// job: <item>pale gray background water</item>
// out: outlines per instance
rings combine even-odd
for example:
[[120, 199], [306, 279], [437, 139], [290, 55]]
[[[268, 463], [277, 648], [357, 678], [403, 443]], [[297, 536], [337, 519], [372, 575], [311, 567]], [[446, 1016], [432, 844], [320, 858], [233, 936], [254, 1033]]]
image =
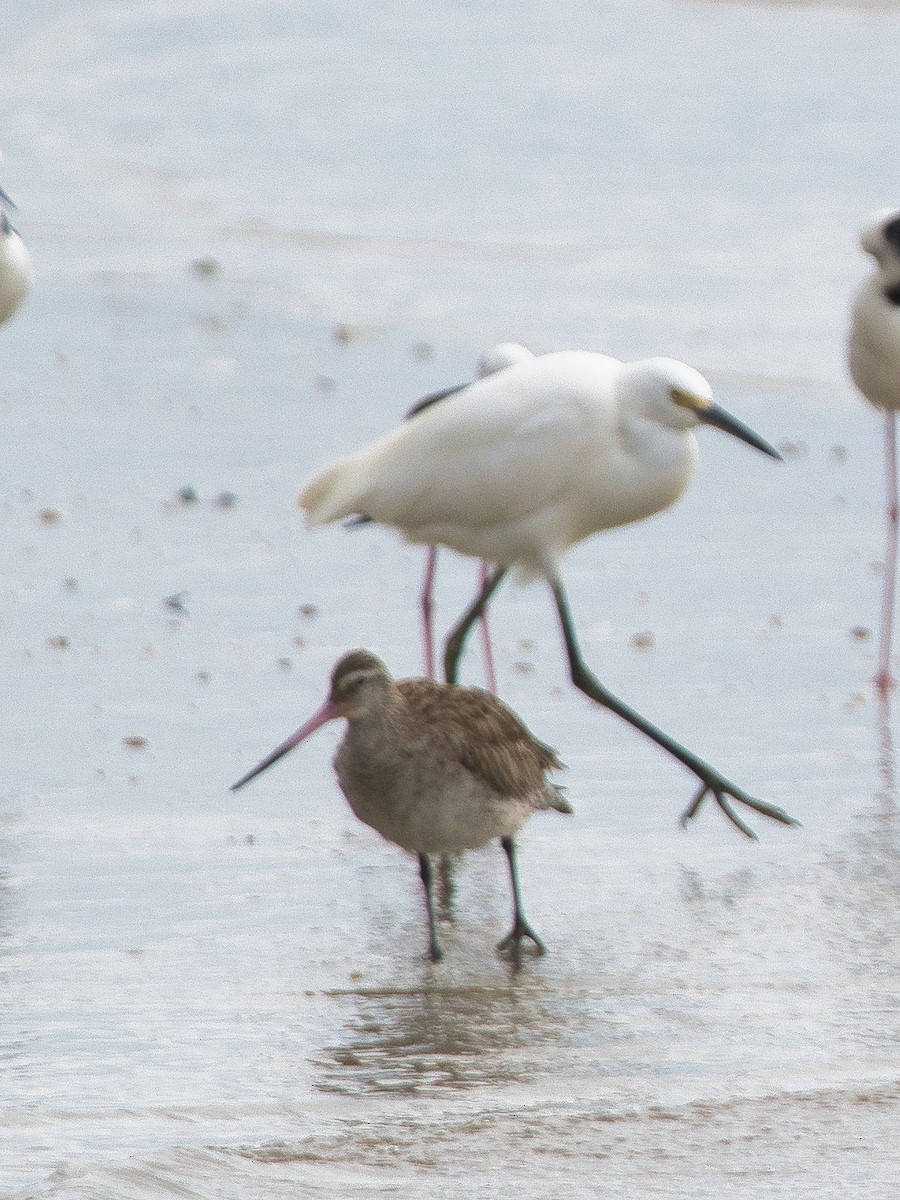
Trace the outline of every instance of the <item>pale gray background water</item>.
[[[865, 269], [855, 231], [871, 208], [900, 201], [899, 17], [889, 10], [638, 3], [154, 3], [26, 2], [0, 12], [3, 183], [14, 196], [38, 277], [27, 307], [0, 332], [0, 682], [4, 695], [0, 924], [0, 1197], [617, 1197], [888, 1197], [900, 1168], [900, 848], [890, 735], [871, 696], [881, 548], [881, 427], [846, 382], [842, 348], [849, 295]], [[479, 349], [510, 336], [541, 350], [579, 345], [629, 357], [665, 352], [705, 369], [725, 405], [787, 451], [780, 467], [709, 429], [695, 486], [677, 509], [639, 527], [598, 538], [569, 556], [565, 570], [587, 655], [610, 686], [748, 787], [803, 819], [793, 832], [758, 820], [760, 844], [745, 843], [711, 810], [686, 833], [675, 822], [693, 787], [681, 768], [568, 687], [545, 591], [507, 589], [494, 609], [502, 692], [566, 759], [573, 819], [536, 818], [521, 841], [527, 911], [552, 951], [514, 976], [491, 952], [509, 917], [502, 857], [491, 848], [461, 867], [446, 963], [427, 967], [415, 866], [352, 819], [330, 775], [334, 727], [236, 797], [227, 786], [319, 704], [331, 662], [352, 645], [370, 645], [400, 674], [421, 670], [415, 607], [422, 555], [379, 530], [303, 532], [293, 502], [300, 484], [327, 458], [391, 427], [419, 394], [470, 376]], [[444, 622], [467, 600], [475, 566], [445, 556], [438, 584]], [[189, 270], [204, 255], [222, 264], [212, 281]], [[181, 591], [185, 615], [162, 603]]]

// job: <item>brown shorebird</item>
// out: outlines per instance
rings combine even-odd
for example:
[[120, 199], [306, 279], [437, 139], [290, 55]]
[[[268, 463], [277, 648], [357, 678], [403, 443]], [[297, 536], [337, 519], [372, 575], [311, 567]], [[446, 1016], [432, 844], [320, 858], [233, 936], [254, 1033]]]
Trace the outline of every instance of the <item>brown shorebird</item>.
[[430, 960], [443, 958], [436, 927], [431, 856], [479, 848], [498, 837], [508, 860], [514, 915], [512, 928], [498, 945], [498, 951], [518, 954], [523, 938], [531, 939], [540, 954], [546, 948], [523, 915], [517, 873], [514, 837], [534, 811], [551, 809], [571, 814], [571, 807], [545, 775], [564, 766], [553, 750], [536, 739], [509, 707], [488, 692], [419, 678], [394, 681], [381, 659], [366, 650], [353, 650], [340, 659], [332, 671], [330, 693], [321, 710], [231, 788], [236, 791], [331, 719], [346, 718], [348, 727], [333, 759], [339, 784], [355, 815], [391, 842], [417, 856], [427, 906]]

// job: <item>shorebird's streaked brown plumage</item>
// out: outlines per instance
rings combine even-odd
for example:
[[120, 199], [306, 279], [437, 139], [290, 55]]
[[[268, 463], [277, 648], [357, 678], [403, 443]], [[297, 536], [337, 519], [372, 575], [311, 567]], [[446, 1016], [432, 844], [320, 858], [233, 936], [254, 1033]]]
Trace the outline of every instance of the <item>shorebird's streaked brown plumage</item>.
[[437, 935], [432, 888], [431, 855], [476, 849], [499, 837], [508, 861], [515, 917], [510, 932], [498, 945], [499, 951], [518, 951], [523, 938], [529, 938], [541, 953], [545, 947], [523, 916], [517, 878], [514, 837], [533, 813], [540, 810], [573, 811], [546, 774], [564, 767], [552, 749], [536, 739], [509, 707], [487, 692], [418, 678], [394, 681], [381, 659], [365, 650], [353, 650], [341, 658], [332, 671], [329, 699], [311, 719], [231, 788], [239, 789], [331, 719], [346, 718], [348, 727], [333, 760], [339, 783], [355, 815], [393, 843], [418, 857], [428, 913], [431, 960], [439, 960], [443, 954]]

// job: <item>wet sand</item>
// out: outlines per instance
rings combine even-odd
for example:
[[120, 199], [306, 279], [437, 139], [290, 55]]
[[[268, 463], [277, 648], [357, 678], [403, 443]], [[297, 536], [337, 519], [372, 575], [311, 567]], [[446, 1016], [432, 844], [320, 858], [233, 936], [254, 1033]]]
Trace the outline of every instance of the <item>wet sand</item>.
[[[227, 2], [208, 8], [30, 5], [1, 19], [4, 173], [38, 276], [26, 308], [0, 331], [2, 641], [6, 784], [0, 797], [0, 1197], [368, 1197], [425, 1190], [429, 1196], [801, 1197], [882, 1199], [895, 1187], [900, 1089], [898, 833], [892, 715], [872, 698], [882, 533], [880, 422], [851, 391], [842, 360], [848, 300], [866, 267], [853, 243], [862, 217], [897, 198], [896, 15], [846, 8], [631, 4], [444, 9], [395, 3], [367, 11]], [[571, 820], [534, 819], [520, 846], [524, 902], [551, 953], [513, 973], [492, 951], [508, 922], [505, 867], [496, 847], [458, 865], [443, 964], [427, 966], [415, 864], [352, 819], [330, 773], [338, 729], [327, 730], [236, 797], [227, 787], [318, 704], [332, 662], [354, 644], [374, 648], [398, 676], [421, 671], [416, 601], [423, 555], [380, 529], [303, 531], [294, 501], [300, 484], [327, 459], [390, 428], [419, 395], [470, 377], [481, 348], [511, 336], [541, 351], [567, 346], [681, 357], [708, 373], [721, 403], [784, 450], [780, 466], [707, 429], [695, 486], [675, 509], [637, 527], [598, 537], [568, 556], [565, 574], [586, 654], [606, 684], [745, 786], [800, 818], [798, 831], [755, 820], [759, 843], [743, 841], [713, 809], [680, 830], [693, 780], [632, 731], [571, 692], [544, 589], [506, 587], [493, 609], [502, 694], [566, 761]], [[446, 627], [470, 597], [475, 565], [445, 555], [438, 579], [439, 621]], [[481, 682], [476, 646], [464, 662], [467, 682]]]

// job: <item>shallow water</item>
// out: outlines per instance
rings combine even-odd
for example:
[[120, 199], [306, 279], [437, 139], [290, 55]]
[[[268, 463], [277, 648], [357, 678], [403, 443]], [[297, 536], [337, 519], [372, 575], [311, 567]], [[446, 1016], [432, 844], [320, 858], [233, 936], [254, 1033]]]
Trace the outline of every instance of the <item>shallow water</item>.
[[[846, 382], [842, 352], [848, 297], [864, 270], [854, 231], [870, 208], [896, 202], [898, 17], [889, 11], [677, 4], [381, 5], [363, 12], [328, 3], [160, 3], [26, 4], [0, 16], [4, 175], [39, 276], [26, 308], [1, 331], [0, 582], [6, 778], [0, 802], [0, 1197], [327, 1196], [523, 1196], [879, 1198], [895, 1190], [900, 1099], [900, 850], [892, 718], [872, 698], [881, 541], [880, 425]], [[502, 693], [564, 758], [574, 817], [538, 816], [521, 839], [526, 910], [551, 952], [513, 972], [492, 953], [509, 920], [503, 857], [492, 847], [456, 866], [445, 962], [427, 966], [415, 864], [352, 819], [331, 777], [332, 727], [236, 797], [227, 786], [319, 704], [332, 661], [352, 645], [371, 645], [399, 675], [421, 670], [415, 605], [422, 555], [381, 530], [302, 532], [293, 497], [322, 461], [390, 427], [418, 395], [470, 376], [479, 349], [509, 336], [542, 350], [577, 344], [624, 356], [670, 353], [708, 371], [721, 402], [785, 451], [781, 467], [708, 429], [695, 486], [673, 511], [573, 551], [565, 571], [586, 653], [605, 683], [743, 784], [803, 820], [797, 831], [754, 820], [760, 842], [751, 845], [708, 808], [687, 832], [676, 824], [692, 785], [680, 767], [568, 687], [545, 590], [509, 587], [493, 607]], [[440, 618], [447, 623], [469, 598], [476, 568], [445, 554], [439, 570]], [[206, 256], [220, 264], [211, 278], [190, 268]], [[465, 677], [481, 682], [476, 648]]]

